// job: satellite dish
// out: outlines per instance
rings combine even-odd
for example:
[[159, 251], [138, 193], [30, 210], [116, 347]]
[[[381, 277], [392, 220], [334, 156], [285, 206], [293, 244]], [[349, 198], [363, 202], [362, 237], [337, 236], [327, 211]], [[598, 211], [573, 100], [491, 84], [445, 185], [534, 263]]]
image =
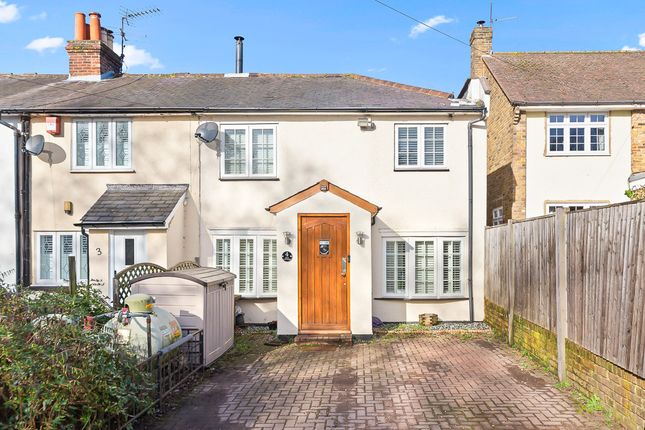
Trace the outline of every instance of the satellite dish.
[[200, 141], [204, 143], [210, 143], [214, 141], [217, 137], [218, 133], [218, 125], [214, 122], [205, 122], [198, 126], [195, 133], [195, 137]]
[[42, 135], [36, 135], [29, 137], [25, 144], [24, 151], [31, 155], [38, 155], [42, 153], [44, 148], [45, 140]]

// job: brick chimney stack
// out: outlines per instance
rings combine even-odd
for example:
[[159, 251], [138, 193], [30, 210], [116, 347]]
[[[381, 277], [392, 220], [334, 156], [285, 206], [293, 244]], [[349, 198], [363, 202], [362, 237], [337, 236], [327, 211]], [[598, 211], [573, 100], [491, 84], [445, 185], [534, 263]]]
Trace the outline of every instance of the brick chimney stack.
[[75, 16], [75, 23], [74, 40], [69, 40], [66, 47], [69, 57], [69, 78], [73, 80], [101, 80], [111, 78], [120, 75], [122, 63], [120, 56], [113, 51], [112, 47], [113, 35], [112, 31], [102, 28], [100, 21], [101, 15], [96, 12], [89, 13], [89, 26], [86, 22], [85, 13], [77, 12]]
[[486, 55], [490, 55], [492, 52], [492, 28], [484, 26], [485, 21], [478, 21], [476, 26], [473, 30], [470, 37], [471, 55], [471, 68], [470, 79], [477, 79], [484, 76], [484, 70], [485, 66], [481, 56]]

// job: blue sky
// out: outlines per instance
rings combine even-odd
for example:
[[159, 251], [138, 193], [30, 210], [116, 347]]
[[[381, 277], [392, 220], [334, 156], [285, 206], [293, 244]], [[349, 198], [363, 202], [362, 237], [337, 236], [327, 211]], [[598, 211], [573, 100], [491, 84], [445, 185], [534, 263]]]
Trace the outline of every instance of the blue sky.
[[[84, 1], [0, 0], [0, 72], [67, 73], [67, 59], [63, 42], [73, 37], [74, 11], [100, 11], [103, 25], [118, 32], [120, 6], [135, 10], [160, 7], [161, 14], [138, 20], [135, 26], [128, 28], [130, 61], [129, 73], [168, 73], [177, 72], [210, 73], [232, 72], [234, 67], [234, 36], [241, 33], [245, 38], [245, 72], [313, 73], [357, 73], [415, 85], [457, 92], [467, 76], [469, 68], [469, 48], [432, 31], [411, 31], [416, 24], [371, 0], [292, 0], [130, 1]], [[645, 0], [617, 0], [610, 3], [594, 0], [494, 0], [494, 16], [498, 18], [517, 17], [495, 23], [494, 51], [613, 50], [625, 47], [645, 49]], [[433, 19], [439, 29], [467, 42], [474, 23], [479, 19], [488, 19], [489, 0], [382, 0], [424, 22]]]

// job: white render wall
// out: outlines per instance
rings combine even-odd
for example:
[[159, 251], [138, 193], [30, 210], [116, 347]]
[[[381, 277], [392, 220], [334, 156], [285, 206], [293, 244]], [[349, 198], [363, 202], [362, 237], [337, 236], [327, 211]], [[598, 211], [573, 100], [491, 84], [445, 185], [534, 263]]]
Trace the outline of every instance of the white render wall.
[[[478, 118], [477, 113], [468, 116], [426, 115], [371, 115], [377, 129], [362, 132], [355, 122], [361, 115], [331, 115], [264, 117], [260, 116], [232, 117], [229, 121], [216, 117], [201, 117], [200, 121], [217, 120], [220, 124], [235, 123], [277, 123], [278, 181], [220, 181], [217, 151], [202, 145], [200, 154], [202, 162], [202, 256], [212, 257], [212, 243], [208, 228], [244, 229], [268, 228], [276, 231], [279, 245], [283, 243], [281, 226], [276, 225], [275, 217], [266, 212], [265, 208], [324, 179], [381, 207], [374, 226], [362, 231], [368, 234], [372, 253], [372, 293], [375, 298], [383, 295], [381, 230], [393, 231], [403, 235], [411, 233], [463, 237], [467, 245], [468, 210], [467, 169], [467, 121]], [[446, 157], [449, 171], [394, 171], [394, 125], [401, 123], [446, 123]], [[474, 130], [475, 194], [475, 229], [473, 282], [476, 320], [483, 320], [483, 239], [485, 222], [486, 166], [485, 129], [478, 127]], [[373, 315], [387, 321], [417, 321], [419, 313], [435, 312], [444, 320], [465, 320], [469, 318], [468, 301], [375, 300]], [[247, 322], [263, 322], [282, 318], [264, 302], [241, 301]], [[283, 271], [278, 267], [278, 290], [282, 288]], [[464, 266], [468, 262], [464, 248]], [[464, 292], [467, 284], [464, 276]]]
[[[15, 164], [14, 155], [14, 134], [12, 130], [0, 124], [0, 184], [2, 184], [2, 191], [0, 194], [0, 207], [3, 209], [0, 212], [0, 238], [2, 238], [2, 245], [0, 248], [0, 273], [15, 269], [15, 239], [15, 187], [14, 168]], [[14, 117], [7, 117], [3, 116], [2, 119], [14, 125], [18, 125], [18, 118]], [[8, 276], [5, 281], [13, 284], [15, 281], [15, 272]]]
[[278, 232], [288, 231], [294, 235], [290, 245], [286, 245], [282, 238], [278, 236], [278, 255], [285, 251], [290, 251], [293, 255], [293, 260], [288, 263], [278, 258], [278, 288], [277, 309], [278, 335], [294, 335], [298, 333], [298, 214], [315, 213], [333, 213], [342, 214], [349, 213], [349, 240], [351, 261], [349, 265], [350, 313], [350, 330], [353, 335], [372, 335], [372, 258], [370, 246], [371, 236], [361, 245], [357, 245], [356, 232], [370, 232], [371, 214], [347, 201], [328, 192], [317, 194], [275, 215]]
[[[526, 217], [540, 216], [546, 214], [546, 202], [551, 201], [590, 201], [610, 203], [616, 203], [628, 200], [624, 193], [628, 186], [628, 179], [631, 173], [631, 113], [627, 111], [614, 111], [609, 113], [609, 134], [610, 156], [545, 156], [547, 134], [547, 114], [543, 112], [527, 112], [526, 179]], [[566, 112], [576, 112], [574, 108]]]

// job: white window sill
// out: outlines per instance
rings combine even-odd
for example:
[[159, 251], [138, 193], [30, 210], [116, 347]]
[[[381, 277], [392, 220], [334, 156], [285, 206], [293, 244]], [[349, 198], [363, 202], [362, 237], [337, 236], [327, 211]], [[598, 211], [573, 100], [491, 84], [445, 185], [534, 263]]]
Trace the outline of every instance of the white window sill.
[[271, 300], [277, 300], [277, 295], [269, 296], [270, 295], [265, 296], [261, 296], [241, 295], [238, 300], [250, 301]]
[[468, 300], [468, 297], [461, 295], [455, 295], [453, 296], [448, 295], [444, 296], [421, 296], [417, 297], [399, 296], [391, 296], [375, 297], [374, 300], [390, 300], [397, 301], [395, 300], [404, 301], [440, 301], [463, 300]]
[[70, 173], [92, 173], [96, 174], [99, 173], [136, 173], [135, 169], [130, 168], [126, 168], [128, 169], [72, 169], [71, 168]]
[[221, 176], [220, 181], [278, 181], [281, 180], [277, 177], [263, 177], [245, 176], [243, 177], [222, 177]]
[[607, 152], [586, 152], [580, 151], [582, 152], [568, 152], [566, 153], [548, 152], [544, 155], [547, 157], [585, 157], [589, 156], [590, 157], [594, 157], [611, 156], [611, 154]]
[[414, 172], [431, 171], [442, 172], [446, 172], [450, 170], [447, 166], [435, 166], [431, 167], [417, 166], [404, 167], [396, 166], [394, 170], [395, 171], [400, 172], [405, 171]]

